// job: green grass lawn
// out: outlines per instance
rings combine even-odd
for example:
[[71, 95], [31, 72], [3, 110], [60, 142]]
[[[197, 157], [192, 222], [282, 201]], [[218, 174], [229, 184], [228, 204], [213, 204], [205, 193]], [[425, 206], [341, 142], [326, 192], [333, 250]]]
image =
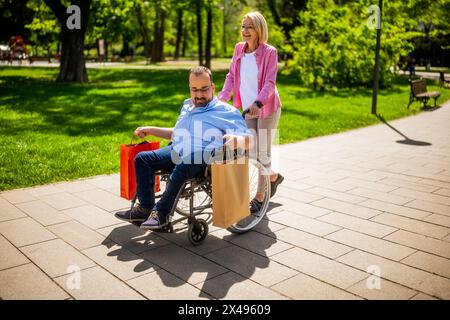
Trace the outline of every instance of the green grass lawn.
[[[140, 125], [173, 126], [178, 115], [182, 102], [188, 95], [187, 70], [92, 69], [88, 70], [91, 83], [85, 85], [56, 83], [54, 79], [59, 71], [55, 68], [28, 68], [0, 67], [0, 190], [4, 190], [100, 174], [119, 172], [119, 144], [130, 142], [133, 130]], [[296, 141], [378, 123], [378, 119], [371, 114], [371, 89], [348, 89], [335, 92], [313, 92], [296, 84], [296, 80], [291, 77], [279, 75], [278, 85], [283, 105], [283, 111], [279, 126], [281, 143]], [[420, 111], [422, 105], [416, 102], [408, 110], [409, 87], [405, 79], [398, 79], [397, 84], [390, 89], [380, 91], [378, 112], [387, 120], [414, 114]], [[225, 75], [224, 71], [214, 73], [216, 85], [221, 89]], [[450, 98], [450, 90], [440, 89], [442, 96], [438, 101], [442, 103]], [[437, 89], [429, 85], [429, 90]]]

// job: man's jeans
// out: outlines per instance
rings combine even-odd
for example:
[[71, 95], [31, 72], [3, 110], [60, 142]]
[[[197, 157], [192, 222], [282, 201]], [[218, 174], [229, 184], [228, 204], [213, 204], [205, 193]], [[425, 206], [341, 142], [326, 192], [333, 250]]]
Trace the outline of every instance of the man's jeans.
[[[204, 172], [207, 163], [195, 164], [188, 164], [182, 163], [175, 165], [172, 160], [171, 155], [171, 145], [157, 150], [140, 152], [134, 160], [137, 185], [137, 196], [141, 205], [144, 207], [156, 210], [164, 215], [170, 213], [176, 197], [184, 182]], [[159, 201], [155, 205], [155, 196], [154, 187], [155, 171], [162, 170], [167, 172], [171, 172], [165, 189]]]

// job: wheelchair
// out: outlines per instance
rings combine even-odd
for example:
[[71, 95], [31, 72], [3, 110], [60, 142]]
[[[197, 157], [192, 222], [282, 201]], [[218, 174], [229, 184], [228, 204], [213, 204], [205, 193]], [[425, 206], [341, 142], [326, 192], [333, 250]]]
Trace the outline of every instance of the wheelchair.
[[[183, 221], [187, 221], [188, 227], [187, 238], [194, 245], [201, 245], [205, 240], [209, 230], [209, 224], [212, 220], [212, 211], [204, 212], [208, 209], [212, 209], [213, 200], [212, 192], [211, 168], [208, 164], [203, 174], [188, 180], [183, 184], [178, 193], [169, 215], [169, 223], [165, 226], [159, 229], [153, 231], [158, 232], [173, 233], [173, 225]], [[252, 213], [248, 216], [227, 228], [228, 231], [237, 234], [245, 233], [255, 227], [264, 217], [268, 208], [270, 197], [270, 183], [269, 174], [265, 171], [267, 170], [258, 160], [249, 158], [249, 176], [250, 200], [254, 197], [257, 191], [259, 177], [261, 177], [263, 189], [265, 196], [262, 206], [258, 212]], [[154, 176], [160, 176], [160, 181], [167, 182], [170, 175], [170, 172], [157, 171]], [[136, 202], [136, 194], [131, 203], [132, 209]], [[176, 212], [182, 218], [173, 219]], [[155, 196], [156, 199], [161, 197], [161, 193]], [[238, 152], [234, 152], [234, 158], [235, 160]]]

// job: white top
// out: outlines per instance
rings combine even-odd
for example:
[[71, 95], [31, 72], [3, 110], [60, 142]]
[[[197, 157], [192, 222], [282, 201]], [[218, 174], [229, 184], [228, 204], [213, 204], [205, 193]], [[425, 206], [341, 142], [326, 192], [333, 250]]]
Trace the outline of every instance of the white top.
[[245, 53], [241, 60], [240, 71], [240, 93], [243, 110], [248, 109], [253, 103], [255, 101], [258, 94], [258, 70], [255, 56], [255, 52], [250, 53]]

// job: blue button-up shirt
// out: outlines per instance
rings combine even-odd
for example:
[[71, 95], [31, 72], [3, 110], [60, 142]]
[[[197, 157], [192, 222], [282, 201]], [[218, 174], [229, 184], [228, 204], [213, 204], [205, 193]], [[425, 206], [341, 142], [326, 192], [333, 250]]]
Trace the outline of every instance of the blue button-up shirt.
[[250, 131], [240, 113], [236, 108], [226, 103], [219, 101], [216, 97], [205, 106], [196, 108], [191, 99], [185, 100], [173, 132], [172, 141], [172, 150], [182, 158], [195, 153], [210, 154], [214, 149], [223, 148], [223, 134], [231, 134], [244, 136], [250, 135]]

